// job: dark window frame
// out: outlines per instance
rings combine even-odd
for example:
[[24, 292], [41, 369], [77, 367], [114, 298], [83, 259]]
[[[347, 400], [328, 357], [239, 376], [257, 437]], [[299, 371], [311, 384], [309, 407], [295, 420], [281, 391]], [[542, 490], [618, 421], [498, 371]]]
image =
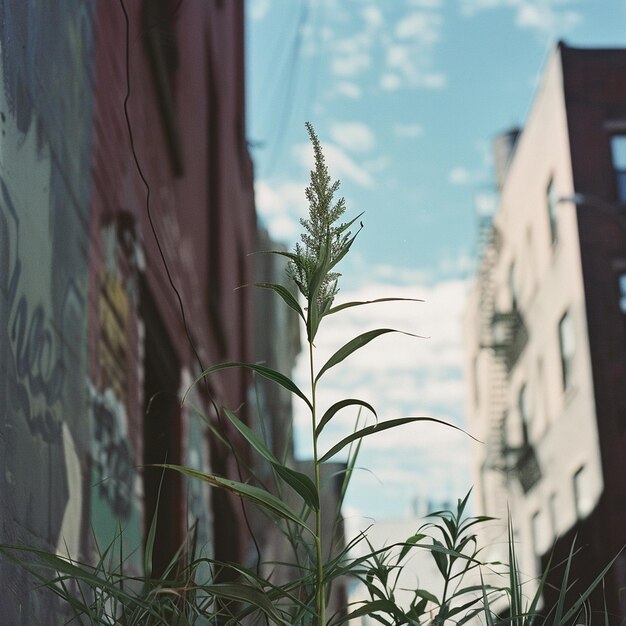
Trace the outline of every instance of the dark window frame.
[[[559, 349], [562, 373], [562, 382], [564, 391], [568, 390], [571, 386], [572, 380], [572, 368], [576, 350], [575, 331], [574, 331], [572, 315], [569, 309], [564, 312], [558, 323]], [[567, 332], [571, 333], [572, 348], [566, 352], [567, 346]], [[565, 327], [567, 323], [569, 329]]]
[[518, 408], [521, 424], [523, 440], [523, 445], [528, 445], [530, 441], [530, 435], [532, 415], [529, 410], [528, 385], [524, 382], [520, 387], [518, 393]]
[[[610, 144], [611, 162], [614, 175], [616, 199], [621, 203], [626, 203], [626, 132], [613, 133], [610, 137]], [[616, 146], [618, 141], [623, 144], [621, 149], [624, 153], [619, 155]]]
[[558, 226], [557, 201], [554, 186], [554, 177], [551, 175], [546, 186], [546, 205], [550, 231], [550, 240], [553, 247], [557, 244], [559, 239], [558, 234]]

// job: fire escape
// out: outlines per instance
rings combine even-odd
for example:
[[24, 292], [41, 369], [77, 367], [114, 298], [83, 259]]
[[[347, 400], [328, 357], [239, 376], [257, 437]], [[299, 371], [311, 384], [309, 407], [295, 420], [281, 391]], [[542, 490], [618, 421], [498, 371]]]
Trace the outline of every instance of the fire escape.
[[488, 351], [487, 363], [489, 384], [487, 401], [489, 426], [486, 458], [482, 470], [493, 472], [490, 484], [493, 486], [492, 499], [495, 511], [489, 513], [505, 519], [507, 514], [507, 495], [509, 480], [517, 476], [525, 493], [539, 480], [540, 474], [534, 450], [529, 443], [525, 426], [522, 446], [510, 447], [507, 438], [507, 419], [509, 415], [509, 378], [528, 341], [528, 334], [521, 312], [514, 304], [506, 311], [498, 310], [496, 303], [496, 282], [495, 273], [502, 246], [502, 236], [490, 218], [481, 224], [479, 238], [481, 261], [478, 278], [480, 339], [481, 348]]

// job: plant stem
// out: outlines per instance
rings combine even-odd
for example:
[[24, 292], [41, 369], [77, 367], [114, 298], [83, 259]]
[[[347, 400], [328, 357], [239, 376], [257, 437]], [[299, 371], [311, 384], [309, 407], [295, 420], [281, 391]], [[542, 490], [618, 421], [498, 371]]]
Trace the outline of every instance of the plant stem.
[[324, 626], [325, 620], [325, 593], [323, 581], [323, 561], [322, 538], [322, 514], [321, 505], [322, 499], [321, 492], [320, 469], [318, 459], [318, 444], [316, 430], [316, 384], [314, 370], [313, 344], [309, 341], [309, 364], [310, 368], [312, 417], [313, 450], [314, 480], [319, 502], [319, 505], [316, 511], [315, 539], [316, 549], [316, 566], [317, 572], [315, 581], [316, 593], [316, 606], [318, 617], [318, 626]]

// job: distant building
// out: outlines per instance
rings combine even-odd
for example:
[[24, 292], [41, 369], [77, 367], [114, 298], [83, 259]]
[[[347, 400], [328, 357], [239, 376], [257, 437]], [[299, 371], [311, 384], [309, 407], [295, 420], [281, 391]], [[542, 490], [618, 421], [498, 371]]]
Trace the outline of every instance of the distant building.
[[[482, 254], [465, 321], [470, 431], [486, 444], [474, 447], [475, 493], [477, 512], [506, 519], [508, 503], [513, 518], [523, 572], [537, 575], [554, 551], [554, 564], [566, 557], [574, 539], [580, 549], [570, 578], [579, 580], [572, 593], [586, 587], [626, 542], [626, 204], [626, 49], [576, 49], [560, 43], [550, 56], [524, 131], [513, 131], [497, 142], [496, 167], [500, 200], [494, 216], [482, 226]], [[626, 623], [626, 596], [618, 590], [626, 586], [626, 555], [621, 554], [605, 580], [606, 597], [613, 624]], [[504, 557], [505, 526], [493, 526], [487, 536], [492, 556]], [[602, 591], [593, 598], [593, 608], [603, 608]], [[562, 567], [549, 581], [558, 582]], [[546, 600], [551, 603], [553, 592], [546, 591]]]
[[[154, 513], [161, 472], [137, 467], [166, 460], [237, 477], [233, 454], [213, 439], [189, 406], [196, 406], [217, 424], [214, 406], [240, 407], [245, 421], [251, 379], [236, 369], [195, 386], [188, 404], [181, 408], [178, 399], [205, 365], [227, 360], [253, 361], [251, 294], [234, 288], [253, 281], [250, 254], [257, 246], [252, 173], [244, 132], [243, 1], [71, 0], [62, 3], [3, 2], [0, 17], [0, 541], [69, 552], [78, 559], [93, 559], [96, 540], [105, 546], [121, 524], [127, 549], [138, 548]], [[218, 559], [246, 559], [249, 541], [240, 501], [196, 482], [183, 489], [183, 480], [171, 473], [164, 479], [154, 562], [156, 572], [162, 569], [181, 543], [189, 526], [197, 523], [199, 544]], [[35, 595], [24, 571], [0, 560], [0, 621], [14, 626], [62, 623], [51, 595]], [[132, 151], [124, 105], [135, 143]], [[143, 559], [139, 550], [128, 567]]]

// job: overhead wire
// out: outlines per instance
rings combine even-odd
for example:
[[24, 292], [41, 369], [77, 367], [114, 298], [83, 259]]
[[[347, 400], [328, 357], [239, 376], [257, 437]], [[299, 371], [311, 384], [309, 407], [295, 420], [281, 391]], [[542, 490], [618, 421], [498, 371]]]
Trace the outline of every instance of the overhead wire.
[[[304, 34], [310, 14], [310, 0], [302, 0], [298, 17], [287, 53], [283, 80], [278, 80], [278, 89], [283, 84], [285, 88], [280, 98], [281, 102], [280, 108], [277, 107], [273, 110], [280, 110], [275, 126], [276, 132], [272, 139], [269, 157], [264, 163], [263, 176], [269, 176], [276, 166], [294, 110], [299, 73], [299, 67], [301, 60]], [[267, 102], [271, 102], [278, 99], [269, 95]], [[262, 140], [261, 144], [266, 144]], [[271, 67], [276, 66], [272, 63]]]

